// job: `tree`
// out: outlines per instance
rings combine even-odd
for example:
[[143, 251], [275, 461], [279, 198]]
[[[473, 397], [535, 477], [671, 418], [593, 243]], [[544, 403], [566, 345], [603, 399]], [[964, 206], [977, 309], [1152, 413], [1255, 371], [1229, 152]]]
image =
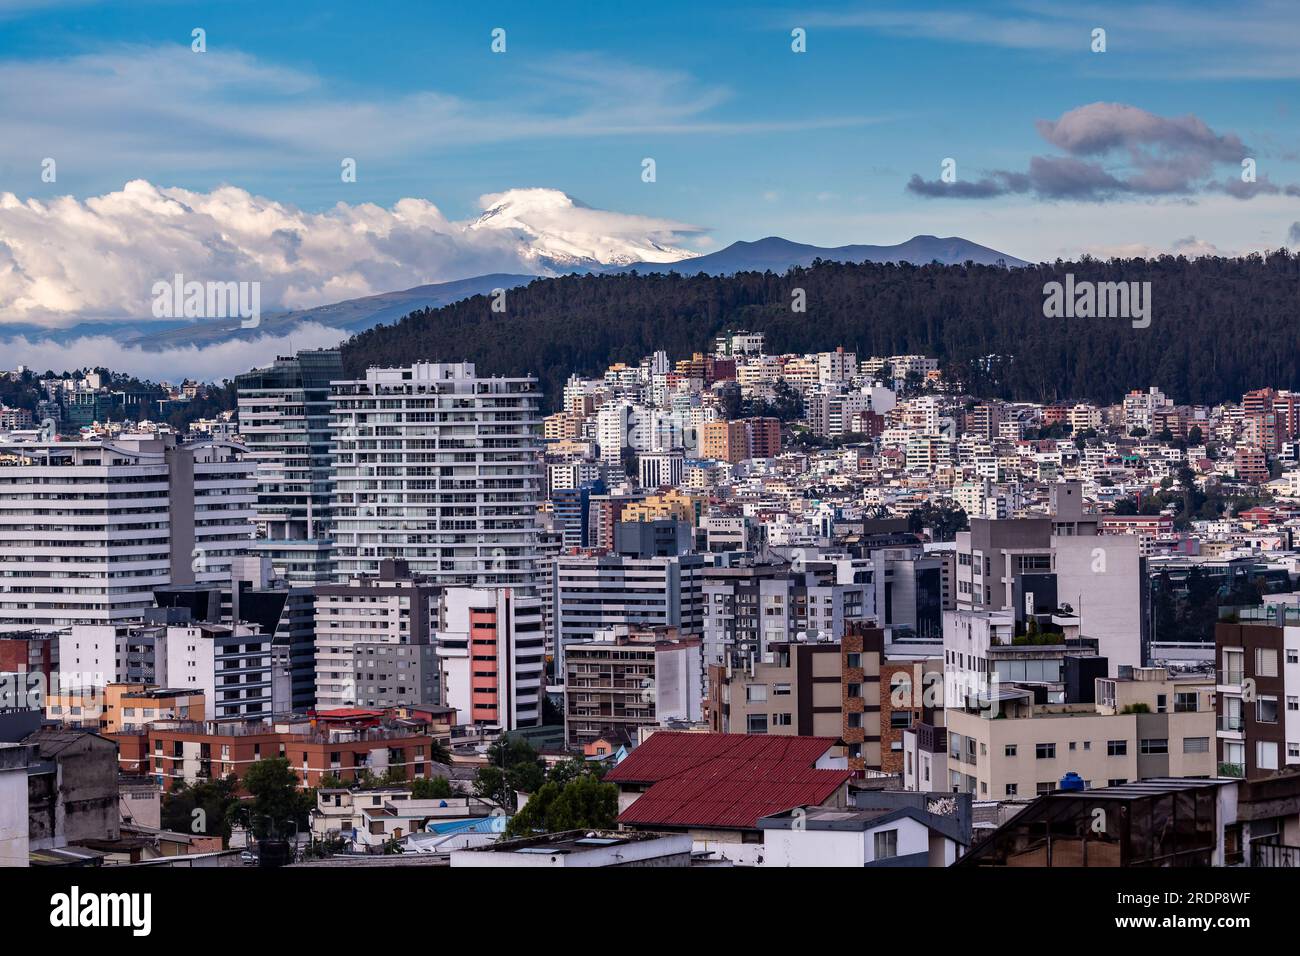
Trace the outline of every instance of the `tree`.
[[548, 782], [532, 795], [527, 803], [508, 823], [506, 833], [508, 837], [522, 836], [535, 832], [556, 832], [578, 829], [610, 829], [614, 826], [618, 812], [618, 789], [616, 785], [603, 783], [592, 774], [583, 774], [564, 783]]
[[454, 796], [449, 779], [440, 775], [428, 778], [417, 778], [412, 782], [411, 791], [412, 797], [416, 799], [440, 799]]
[[[413, 313], [396, 322], [363, 331], [342, 345], [345, 371], [360, 375], [368, 365], [397, 366], [426, 350], [430, 341], [454, 341], [459, 355], [487, 374], [536, 373], [548, 409], [559, 408], [569, 374], [595, 375], [614, 362], [635, 362], [657, 349], [679, 357], [708, 349], [718, 332], [740, 325], [765, 335], [772, 353], [821, 351], [841, 346], [863, 355], [889, 356], [922, 350], [940, 360], [946, 379], [981, 397], [1048, 403], [1083, 394], [1102, 405], [1119, 402], [1135, 383], [1161, 382], [1177, 405], [1233, 401], [1265, 380], [1277, 387], [1300, 388], [1300, 326], [1293, 318], [1300, 257], [1281, 249], [1262, 256], [1134, 259], [1045, 263], [1014, 269], [968, 263], [962, 265], [822, 262], [779, 272], [739, 272], [725, 276], [648, 272], [543, 278], [511, 292], [511, 314], [519, 319], [506, 333], [480, 296]], [[1149, 281], [1166, 292], [1161, 311], [1178, 317], [1177, 335], [1154, 335], [1121, 322], [1105, 324], [1082, 318], [1042, 323], [1043, 286], [1068, 272], [1092, 282]], [[818, 307], [816, 319], [790, 311], [789, 289], [797, 284]]]
[[487, 754], [488, 764], [477, 771], [474, 783], [474, 790], [477, 795], [493, 800], [507, 809], [514, 809], [516, 792], [535, 794], [545, 781], [543, 765], [532, 746], [522, 737], [508, 735], [500, 738], [489, 747]]
[[1188, 431], [1188, 444], [1192, 446], [1196, 446], [1200, 445], [1204, 442], [1204, 438], [1202, 430], [1199, 425], [1193, 424]]
[[223, 845], [228, 844], [235, 812], [240, 805], [237, 795], [238, 777], [231, 775], [225, 778], [188, 785], [181, 781], [169, 792], [163, 794], [161, 805], [161, 824], [164, 829], [180, 832], [222, 837]]
[[591, 761], [575, 758], [555, 764], [547, 774], [547, 781], [560, 784], [564, 784], [585, 775], [591, 775], [601, 780], [608, 768], [607, 764], [602, 761]]
[[443, 744], [440, 740], [434, 739], [430, 742], [429, 753], [430, 760], [434, 763], [449, 766], [451, 763], [451, 753], [447, 746]]
[[935, 541], [946, 541], [953, 540], [957, 532], [967, 530], [969, 525], [965, 511], [959, 507], [951, 507], [927, 501], [923, 506], [910, 512], [908, 518], [908, 530], [916, 534], [928, 527], [933, 529]]
[[254, 762], [243, 777], [243, 787], [252, 796], [252, 803], [247, 806], [251, 829], [258, 838], [276, 835], [283, 836], [292, 830], [295, 823], [300, 829], [306, 826], [308, 813], [314, 804], [313, 792], [298, 790], [299, 779], [286, 758], [269, 758]]

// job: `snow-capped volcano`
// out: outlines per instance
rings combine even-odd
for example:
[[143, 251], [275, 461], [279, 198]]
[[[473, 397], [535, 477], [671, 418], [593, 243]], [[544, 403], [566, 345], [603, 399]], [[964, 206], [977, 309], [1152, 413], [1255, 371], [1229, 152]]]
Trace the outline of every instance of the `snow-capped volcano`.
[[512, 233], [520, 243], [523, 256], [544, 271], [568, 271], [585, 266], [604, 265], [624, 265], [636, 262], [669, 263], [695, 257], [696, 253], [671, 245], [682, 236], [700, 232], [699, 227], [675, 221], [594, 209], [558, 190], [545, 188], [521, 188], [480, 197], [485, 210], [470, 226], [470, 230], [500, 230]]

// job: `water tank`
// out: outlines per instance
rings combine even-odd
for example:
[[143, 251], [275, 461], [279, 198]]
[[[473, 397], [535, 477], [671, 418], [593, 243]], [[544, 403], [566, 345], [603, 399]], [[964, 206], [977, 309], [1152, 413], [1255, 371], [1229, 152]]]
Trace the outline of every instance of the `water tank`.
[[1085, 790], [1085, 782], [1075, 771], [1068, 771], [1061, 779], [1059, 785], [1060, 789], [1066, 791], [1081, 791]]

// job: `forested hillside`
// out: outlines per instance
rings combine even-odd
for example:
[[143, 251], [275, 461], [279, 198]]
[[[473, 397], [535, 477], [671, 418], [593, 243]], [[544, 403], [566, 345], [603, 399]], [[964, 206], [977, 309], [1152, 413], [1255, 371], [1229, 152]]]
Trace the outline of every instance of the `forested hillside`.
[[[659, 348], [675, 359], [708, 348], [715, 334], [730, 328], [765, 331], [770, 352], [825, 350], [842, 344], [861, 356], [919, 353], [940, 357], [946, 370], [980, 395], [1027, 400], [1085, 399], [1114, 403], [1130, 389], [1156, 385], [1177, 402], [1207, 403], [1239, 398], [1243, 391], [1264, 386], [1300, 389], [1300, 257], [1282, 251], [1265, 257], [1088, 261], [1024, 267], [817, 263], [780, 275], [752, 272], [726, 276], [637, 275], [571, 276], [540, 280], [506, 293], [506, 312], [492, 312], [490, 297], [479, 296], [437, 309], [427, 309], [357, 335], [344, 346], [344, 364], [354, 374], [369, 365], [399, 365], [419, 361], [475, 361], [482, 373], [537, 373], [553, 409], [568, 373], [598, 374], [612, 361], [634, 361]], [[1134, 328], [1125, 318], [1044, 318], [1044, 282], [1063, 281], [1067, 271], [1077, 280], [1151, 282], [1152, 320], [1149, 328]], [[791, 311], [792, 291], [805, 290], [807, 312]]]

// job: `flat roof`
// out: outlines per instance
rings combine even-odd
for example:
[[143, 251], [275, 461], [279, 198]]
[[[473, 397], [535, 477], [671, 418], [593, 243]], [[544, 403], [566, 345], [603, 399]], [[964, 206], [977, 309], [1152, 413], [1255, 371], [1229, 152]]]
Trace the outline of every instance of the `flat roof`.
[[1191, 790], [1196, 790], [1224, 786], [1237, 783], [1237, 779], [1221, 778], [1152, 778], [1114, 786], [1081, 791], [1056, 791], [1049, 795], [1054, 798], [1133, 800]]

